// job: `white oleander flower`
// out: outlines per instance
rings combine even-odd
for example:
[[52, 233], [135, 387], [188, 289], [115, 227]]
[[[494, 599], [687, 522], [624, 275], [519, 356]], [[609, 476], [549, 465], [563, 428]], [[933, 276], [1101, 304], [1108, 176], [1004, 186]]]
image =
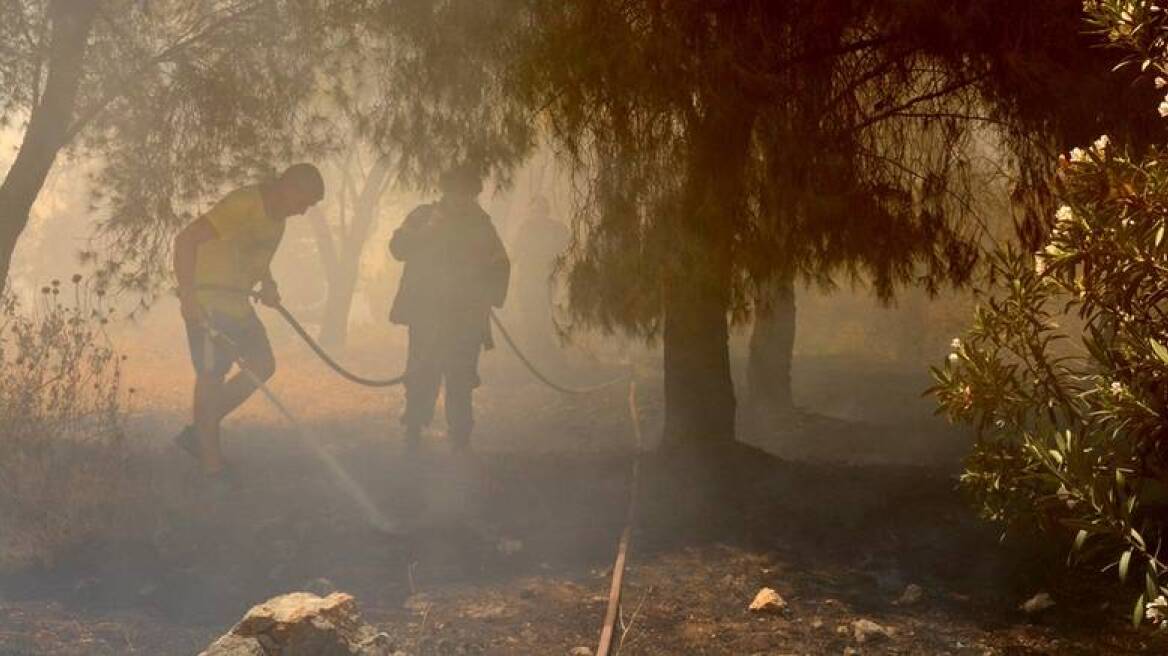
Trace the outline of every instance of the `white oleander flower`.
[[[1081, 148], [1076, 147], [1071, 150], [1070, 155], [1070, 161], [1073, 163], [1079, 163], [1088, 162], [1090, 159], [1086, 151]], [[1168, 104], [1168, 100], [1166, 100], [1164, 104]]]
[[1163, 100], [1160, 104], [1158, 108], [1159, 113], [1161, 117], [1168, 117], [1168, 100]]
[[1123, 390], [1123, 385], [1117, 381], [1113, 381], [1110, 385], [1110, 390], [1112, 394], [1117, 396], [1122, 394]]
[[1110, 145], [1110, 140], [1108, 135], [1104, 134], [1094, 141], [1093, 147], [1097, 154], [1103, 155]]
[[962, 345], [960, 338], [954, 338], [951, 342], [951, 348], [953, 351], [957, 351], [961, 349]]
[[1075, 216], [1073, 211], [1068, 205], [1062, 205], [1056, 212], [1056, 227], [1065, 228], [1074, 222]]
[[960, 359], [960, 356], [956, 353], [950, 353], [948, 357], [949, 362], [953, 363], [957, 363]]
[[1164, 595], [1160, 595], [1153, 601], [1147, 604], [1145, 608], [1145, 618], [1162, 629], [1168, 627], [1165, 621], [1168, 617], [1168, 599]]

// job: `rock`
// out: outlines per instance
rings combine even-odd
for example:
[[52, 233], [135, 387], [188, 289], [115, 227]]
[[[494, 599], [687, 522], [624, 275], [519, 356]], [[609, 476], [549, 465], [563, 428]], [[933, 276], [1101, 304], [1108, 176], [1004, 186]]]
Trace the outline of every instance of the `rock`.
[[508, 538], [500, 538], [496, 544], [496, 550], [501, 554], [505, 556], [512, 556], [524, 550], [524, 543], [520, 540]]
[[780, 612], [788, 606], [785, 601], [777, 592], [770, 588], [762, 588], [756, 595], [754, 599], [749, 606], [749, 610], [756, 612]]
[[1027, 614], [1033, 614], [1038, 613], [1053, 607], [1055, 603], [1049, 593], [1043, 592], [1039, 592], [1018, 607]]
[[276, 597], [252, 608], [231, 630], [202, 652], [199, 656], [263, 656], [276, 653], [287, 656], [392, 656], [394, 649], [389, 636], [376, 630], [361, 620], [354, 597], [343, 593], [334, 593], [323, 598], [307, 592], [296, 592]]
[[919, 603], [924, 597], [924, 591], [922, 587], [916, 584], [909, 584], [898, 599], [894, 601], [894, 605], [903, 606], [910, 606]]
[[856, 642], [861, 644], [893, 638], [895, 633], [893, 629], [885, 627], [867, 619], [859, 619], [851, 623], [852, 634]]
[[573, 648], [569, 653], [569, 656], [593, 656], [593, 652], [589, 647], [583, 646]]

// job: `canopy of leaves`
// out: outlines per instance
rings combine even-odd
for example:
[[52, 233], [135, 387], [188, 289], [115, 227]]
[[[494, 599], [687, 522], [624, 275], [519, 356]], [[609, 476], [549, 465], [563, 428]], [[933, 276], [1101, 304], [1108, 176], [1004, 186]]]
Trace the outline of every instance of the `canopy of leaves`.
[[[719, 234], [728, 234], [733, 266], [731, 305], [736, 317], [745, 319], [769, 278], [797, 275], [829, 285], [839, 277], [870, 280], [880, 298], [889, 298], [898, 284], [965, 283], [973, 273], [981, 227], [970, 209], [975, 180], [968, 160], [979, 126], [998, 125], [1018, 156], [1014, 169], [1030, 211], [1023, 227], [1030, 232], [1048, 201], [1049, 160], [1037, 156], [1068, 136], [1102, 124], [1119, 123], [1121, 134], [1146, 135], [1148, 123], [1120, 116], [1121, 80], [1098, 84], [1110, 64], [1088, 46], [1074, 2], [1011, 3], [991, 0], [974, 3], [760, 2], [645, 2], [532, 2], [528, 29], [521, 31], [516, 89], [529, 107], [540, 109], [552, 135], [580, 176], [582, 193], [573, 249], [564, 263], [573, 315], [583, 322], [652, 335], [659, 327], [662, 281], [694, 273], [689, 264], [713, 253]], [[749, 129], [749, 156], [742, 171], [693, 169], [703, 123], [712, 115], [729, 116]], [[719, 224], [679, 237], [694, 208], [684, 206], [685, 190], [700, 176], [742, 176], [742, 198], [722, 198], [728, 209]], [[1090, 105], [1117, 109], [1085, 114]]]

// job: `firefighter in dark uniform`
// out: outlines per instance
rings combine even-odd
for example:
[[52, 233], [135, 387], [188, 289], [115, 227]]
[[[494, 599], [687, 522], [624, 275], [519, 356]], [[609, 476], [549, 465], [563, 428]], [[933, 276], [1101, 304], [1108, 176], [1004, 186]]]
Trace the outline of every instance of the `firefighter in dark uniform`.
[[490, 309], [501, 307], [507, 294], [511, 263], [489, 215], [478, 204], [477, 198], [482, 191], [482, 176], [476, 168], [462, 164], [443, 175], [440, 184], [441, 200], [415, 208], [395, 232], [388, 246], [393, 257], [406, 264], [390, 314], [391, 321], [409, 328], [409, 347], [405, 385], [407, 406], [402, 420], [406, 429], [406, 447], [412, 450], [419, 446], [422, 431], [432, 419], [440, 385], [445, 381], [445, 406], [449, 440], [454, 451], [467, 449], [473, 425], [472, 391], [480, 384], [477, 368], [480, 351], [493, 347], [490, 325]]

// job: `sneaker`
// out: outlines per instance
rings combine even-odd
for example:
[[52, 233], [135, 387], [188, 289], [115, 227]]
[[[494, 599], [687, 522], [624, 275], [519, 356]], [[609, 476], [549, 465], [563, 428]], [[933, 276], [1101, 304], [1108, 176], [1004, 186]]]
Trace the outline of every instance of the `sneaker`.
[[174, 437], [174, 441], [177, 446], [196, 460], [200, 460], [201, 456], [201, 450], [197, 433], [193, 425], [187, 425]]

